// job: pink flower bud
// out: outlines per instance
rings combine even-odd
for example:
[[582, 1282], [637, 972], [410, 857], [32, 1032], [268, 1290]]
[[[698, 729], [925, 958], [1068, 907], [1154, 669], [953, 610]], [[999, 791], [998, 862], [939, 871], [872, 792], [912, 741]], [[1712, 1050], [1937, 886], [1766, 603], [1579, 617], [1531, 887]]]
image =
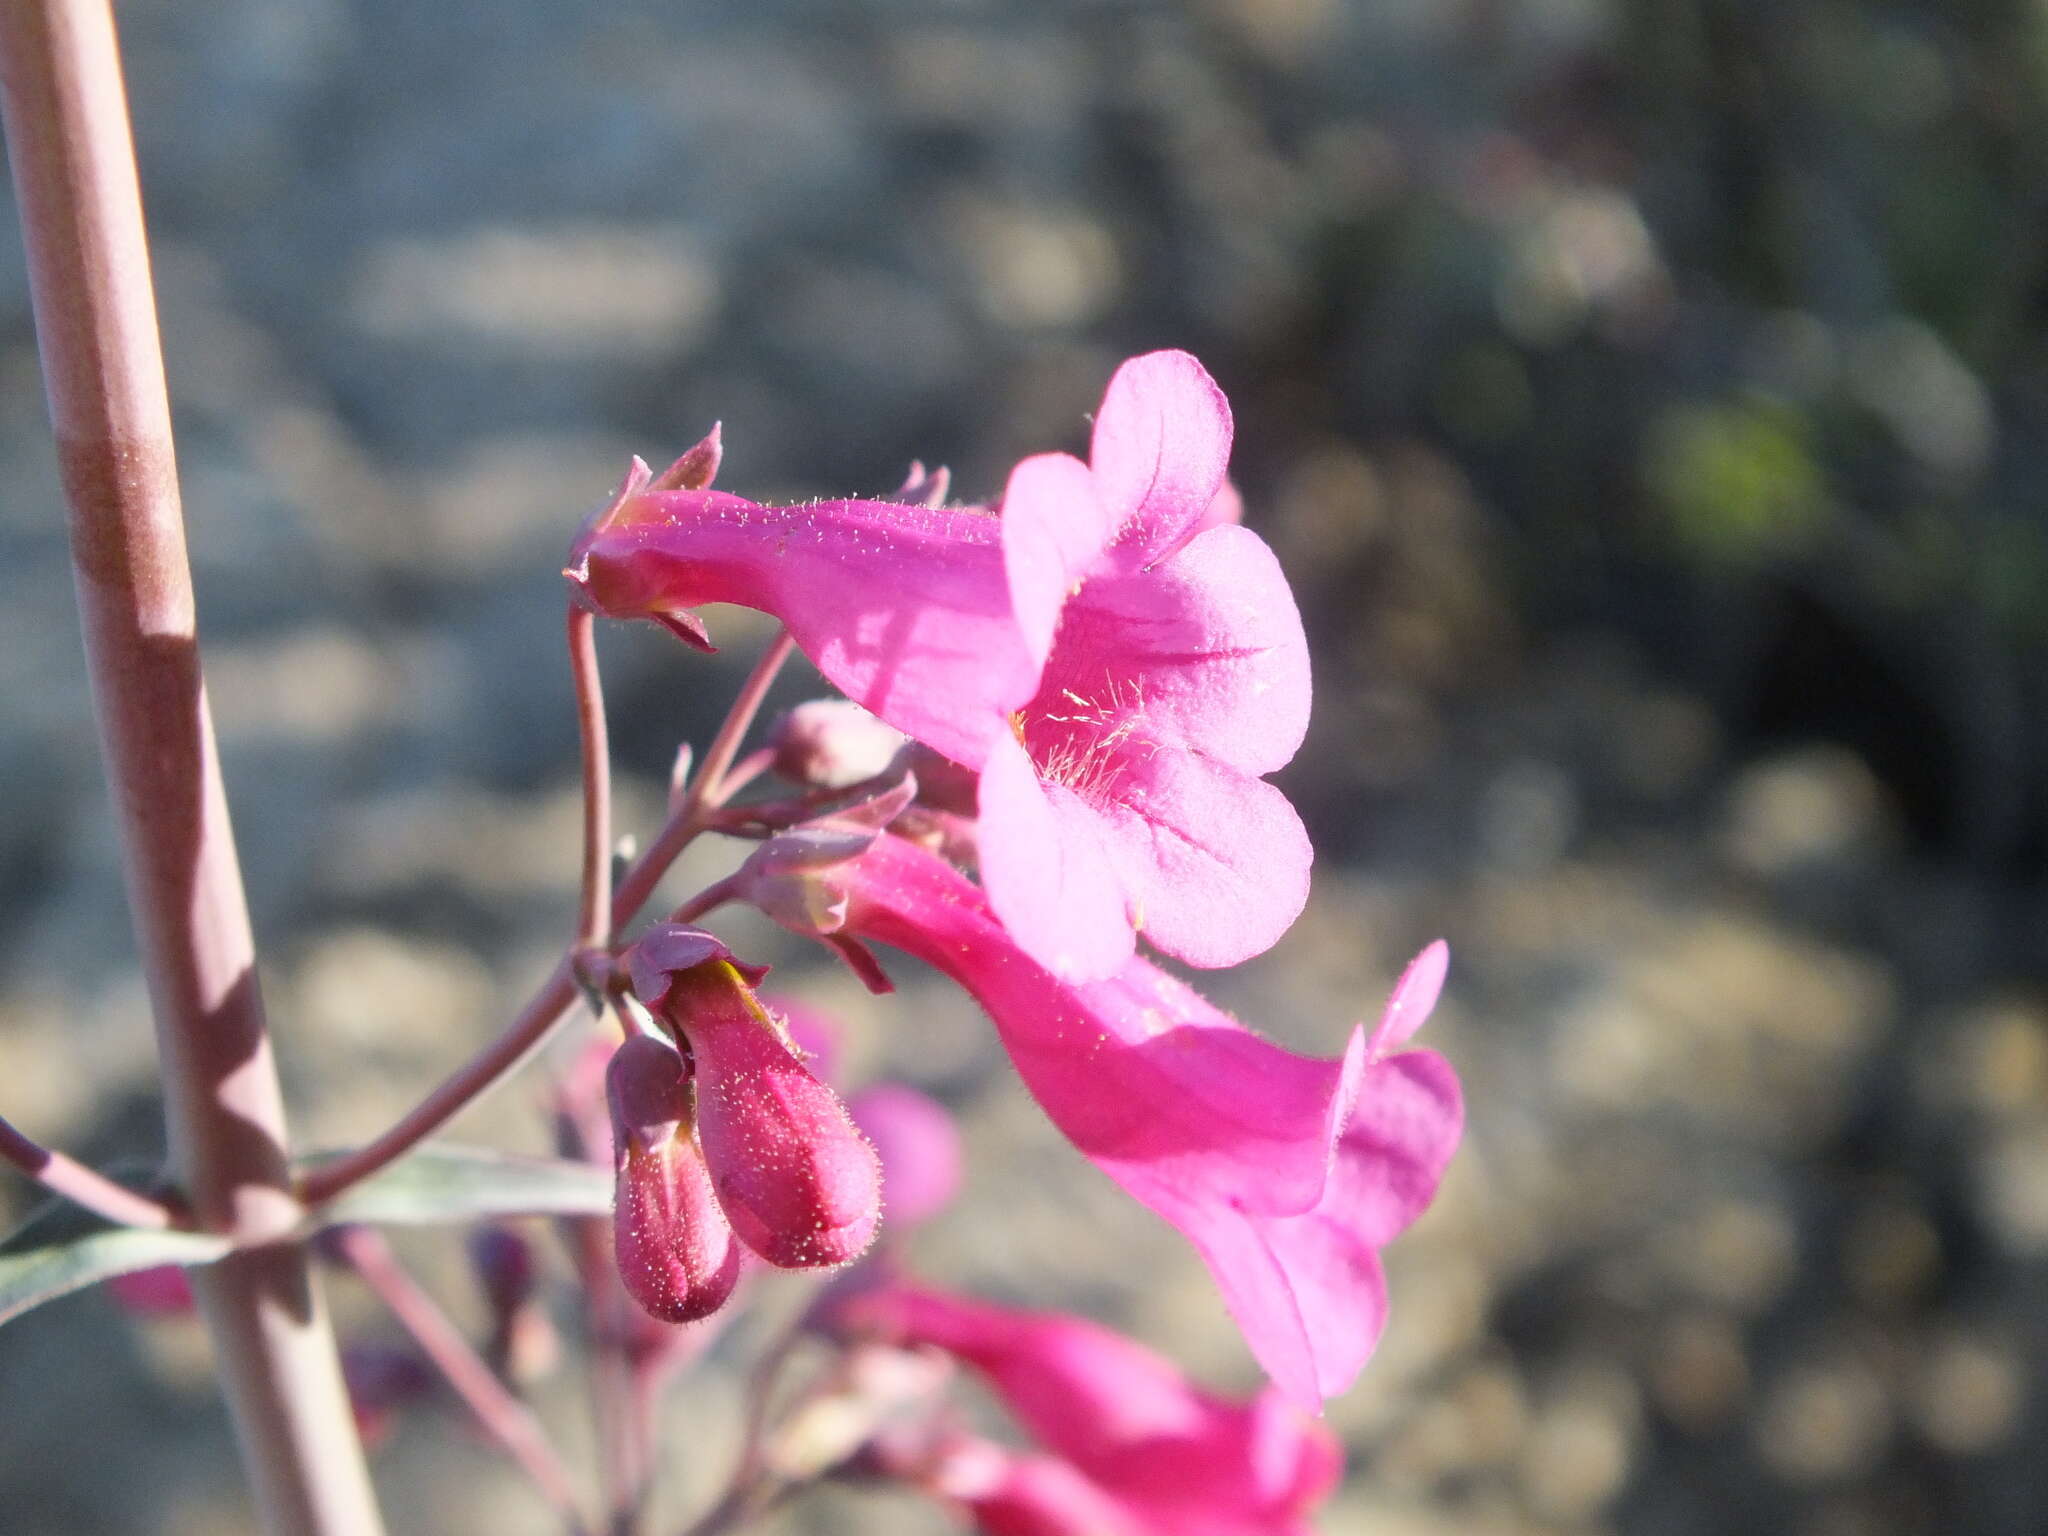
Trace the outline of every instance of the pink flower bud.
[[781, 716], [769, 732], [776, 773], [794, 782], [829, 789], [845, 788], [884, 773], [905, 744], [904, 736], [855, 703], [844, 699], [820, 699], [800, 704]]
[[635, 1034], [614, 1053], [605, 1078], [615, 1146], [616, 1193], [613, 1231], [618, 1272], [627, 1291], [649, 1315], [671, 1323], [693, 1322], [718, 1310], [730, 1296], [739, 1277], [739, 1255], [692, 1132], [689, 1065], [672, 1047], [650, 1037]]
[[[784, 1268], [832, 1267], [849, 1262], [868, 1248], [879, 1224], [881, 1172], [876, 1152], [861, 1135], [835, 1093], [807, 1070], [740, 970], [727, 958], [699, 959], [706, 936], [672, 928], [654, 930], [629, 957], [638, 990], [688, 1046], [696, 1065], [698, 1135], [720, 1205], [741, 1241], [771, 1263]], [[675, 957], [692, 963], [668, 970]]]

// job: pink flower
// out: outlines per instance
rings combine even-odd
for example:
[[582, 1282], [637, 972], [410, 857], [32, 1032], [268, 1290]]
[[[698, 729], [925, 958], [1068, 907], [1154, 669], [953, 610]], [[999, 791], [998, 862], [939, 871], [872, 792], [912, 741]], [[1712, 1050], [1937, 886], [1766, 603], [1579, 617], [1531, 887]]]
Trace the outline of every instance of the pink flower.
[[[1233, 1402], [1195, 1387], [1172, 1363], [1125, 1336], [1072, 1315], [1009, 1309], [912, 1285], [886, 1285], [844, 1302], [837, 1324], [903, 1345], [935, 1347], [971, 1366], [984, 1378], [1013, 1418], [1079, 1479], [1041, 1469], [1044, 1478], [997, 1478], [989, 1491], [1010, 1500], [1087, 1510], [1107, 1496], [1145, 1531], [1174, 1536], [1272, 1536], [1307, 1531], [1306, 1514], [1329, 1493], [1341, 1472], [1341, 1452], [1334, 1435], [1270, 1387], [1245, 1402]], [[1083, 1522], [1046, 1529], [1085, 1531]]]
[[1341, 1059], [1307, 1059], [1268, 1043], [1149, 963], [1133, 957], [1114, 977], [1091, 983], [1063, 982], [1024, 951], [996, 918], [983, 894], [943, 860], [896, 837], [879, 836], [867, 851], [817, 875], [845, 904], [835, 942], [887, 942], [958, 980], [988, 1011], [1027, 1086], [1061, 1132], [1128, 1192], [1183, 1231], [1207, 1263], [1254, 1354], [1276, 1383], [1295, 1401], [1312, 1405], [1345, 1389], [1371, 1354], [1384, 1323], [1387, 1300], [1378, 1251], [1427, 1207], [1462, 1131], [1462, 1103], [1455, 1075], [1441, 1057], [1423, 1050], [1392, 1054], [1428, 1016], [1442, 983], [1448, 954], [1439, 942], [1423, 952], [1400, 980], [1375, 1031], [1356, 1028]]
[[880, 1169], [875, 1150], [862, 1138], [836, 1094], [804, 1067], [784, 1030], [751, 991], [759, 970], [740, 970], [723, 944], [703, 931], [671, 924], [652, 929], [626, 955], [636, 993], [667, 1025], [695, 1063], [697, 1137], [718, 1204], [741, 1242], [772, 1264], [786, 1268], [832, 1267], [852, 1261], [872, 1243], [880, 1217]]
[[1010, 474], [999, 520], [978, 512], [847, 500], [771, 509], [718, 493], [652, 490], [643, 465], [578, 540], [568, 574], [586, 603], [611, 616], [655, 618], [701, 642], [702, 628], [688, 611], [707, 601], [733, 601], [775, 614], [829, 680], [884, 721], [980, 775], [981, 867], [995, 909], [1032, 956], [1068, 979], [1103, 978], [1130, 957], [1140, 928], [1162, 952], [1203, 967], [1234, 964], [1271, 946], [1305, 901], [1312, 850], [1292, 806], [1262, 778], [1290, 760], [1306, 730], [1310, 672], [1298, 611], [1269, 548], [1232, 520], [1224, 473], [1233, 429], [1222, 393], [1192, 356], [1161, 351], [1120, 367], [1097, 413], [1090, 464], [1060, 453], [1027, 459]]

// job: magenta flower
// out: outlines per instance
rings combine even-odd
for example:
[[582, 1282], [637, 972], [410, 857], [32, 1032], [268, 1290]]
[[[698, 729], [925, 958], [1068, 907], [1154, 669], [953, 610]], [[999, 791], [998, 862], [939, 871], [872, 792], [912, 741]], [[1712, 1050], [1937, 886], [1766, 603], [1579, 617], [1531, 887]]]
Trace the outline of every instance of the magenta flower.
[[716, 492], [649, 490], [644, 466], [578, 540], [568, 574], [586, 603], [611, 616], [654, 618], [701, 642], [692, 608], [729, 600], [775, 614], [828, 679], [882, 720], [979, 774], [981, 869], [995, 909], [1032, 956], [1068, 979], [1103, 978], [1129, 958], [1139, 929], [1163, 952], [1199, 966], [1231, 965], [1271, 947], [1305, 902], [1312, 850], [1292, 806], [1262, 778], [1290, 760], [1306, 730], [1310, 671], [1298, 611], [1269, 548], [1232, 520], [1224, 471], [1232, 438], [1228, 406], [1211, 378], [1188, 354], [1163, 351], [1128, 361], [1115, 374], [1096, 418], [1090, 464], [1060, 453], [1028, 458], [1011, 473], [998, 519], [979, 512], [848, 500], [772, 509]]
[[1426, 1209], [1462, 1132], [1462, 1102], [1455, 1074], [1435, 1052], [1395, 1052], [1427, 1017], [1443, 981], [1448, 952], [1433, 944], [1404, 973], [1375, 1031], [1357, 1028], [1338, 1060], [1303, 1058], [1267, 1042], [1143, 959], [1133, 958], [1113, 977], [1093, 983], [1063, 982], [1024, 951], [996, 918], [984, 894], [940, 858], [897, 837], [881, 836], [864, 852], [815, 875], [844, 907], [832, 939], [843, 947], [873, 940], [905, 950], [960, 982], [989, 1013], [1024, 1081], [1056, 1126], [1120, 1185], [1187, 1235], [1207, 1264], [1253, 1352], [1275, 1382], [1298, 1403], [1315, 1404], [1346, 1389], [1373, 1350], [1386, 1318], [1385, 1283], [1377, 1251]]
[[[935, 1347], [977, 1370], [1019, 1424], [1084, 1481], [1048, 1474], [1046, 1487], [1021, 1491], [1085, 1509], [1105, 1494], [1145, 1531], [1174, 1536], [1275, 1536], [1308, 1531], [1307, 1513], [1327, 1495], [1341, 1472], [1341, 1452], [1334, 1435], [1271, 1387], [1245, 1402], [1232, 1402], [1194, 1386], [1172, 1363], [1131, 1339], [1075, 1316], [1008, 1309], [914, 1285], [886, 1285], [844, 1302], [838, 1324], [901, 1344]], [[1003, 1479], [995, 1488], [1019, 1496]]]

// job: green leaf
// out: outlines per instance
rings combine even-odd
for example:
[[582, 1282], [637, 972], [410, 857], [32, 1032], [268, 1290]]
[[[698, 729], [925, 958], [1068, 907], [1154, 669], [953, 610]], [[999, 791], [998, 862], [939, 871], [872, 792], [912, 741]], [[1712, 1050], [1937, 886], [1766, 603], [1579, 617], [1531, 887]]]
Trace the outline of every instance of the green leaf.
[[426, 1144], [309, 1214], [310, 1225], [322, 1227], [348, 1222], [415, 1225], [514, 1215], [605, 1215], [611, 1210], [613, 1180], [609, 1169], [581, 1162], [521, 1156], [443, 1144]]
[[[605, 1215], [611, 1209], [612, 1179], [609, 1170], [580, 1162], [519, 1156], [451, 1145], [426, 1145], [306, 1215], [305, 1232], [345, 1222], [416, 1225], [515, 1215]], [[232, 1251], [231, 1240], [214, 1234], [116, 1227], [66, 1201], [53, 1201], [0, 1242], [0, 1325], [44, 1302], [114, 1276], [168, 1264], [185, 1266], [209, 1264]]]
[[85, 1234], [33, 1242], [44, 1222], [33, 1220], [7, 1240], [0, 1252], [0, 1324], [40, 1304], [108, 1278], [168, 1264], [189, 1265], [210, 1263], [231, 1251], [229, 1240], [212, 1234], [105, 1226]]

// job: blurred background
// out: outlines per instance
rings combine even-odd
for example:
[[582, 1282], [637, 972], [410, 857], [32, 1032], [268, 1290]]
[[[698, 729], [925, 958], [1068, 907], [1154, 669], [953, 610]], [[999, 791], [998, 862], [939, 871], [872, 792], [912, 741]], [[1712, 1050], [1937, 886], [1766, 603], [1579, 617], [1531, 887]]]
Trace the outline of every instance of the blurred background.
[[[1321, 1523], [1333, 1536], [2031, 1533], [2048, 1526], [2048, 892], [2048, 514], [2048, 10], [2028, 0], [1853, 5], [1846, 0], [831, 0], [511, 6], [464, 0], [128, 0], [120, 9], [156, 256], [208, 672], [300, 1142], [358, 1141], [496, 1030], [557, 953], [572, 919], [577, 791], [557, 573], [569, 535], [636, 450], [660, 465], [722, 418], [728, 487], [761, 498], [887, 492], [912, 458], [951, 463], [959, 493], [989, 495], [1022, 453], [1085, 444], [1085, 417], [1122, 356], [1171, 344], [1201, 356], [1237, 410], [1236, 481], [1297, 586], [1318, 660], [1317, 724], [1284, 781], [1322, 849], [1312, 907], [1280, 950], [1204, 987], [1278, 1038], [1329, 1052], [1428, 938], [1450, 939], [1454, 973], [1427, 1036], [1465, 1076], [1471, 1130], [1436, 1211], [1391, 1253], [1393, 1325], [1359, 1387], [1330, 1407], [1353, 1471]], [[24, 1129], [105, 1163], [160, 1153], [150, 1045], [92, 733], [17, 233], [0, 240], [0, 1102]], [[919, 1238], [919, 1262], [947, 1282], [1118, 1322], [1227, 1389], [1257, 1379], [1194, 1256], [1068, 1151], [1030, 1105], [971, 1005], [902, 964], [887, 1008], [774, 933], [730, 926], [786, 987], [846, 1019], [850, 1078], [907, 1077], [961, 1113], [970, 1137], [970, 1194]], [[0, 1332], [0, 1527], [22, 1535], [246, 1532], [222, 1411], [189, 1323], [138, 1324], [86, 1293]], [[675, 742], [713, 724], [764, 630], [749, 614], [712, 614], [717, 659], [621, 628], [603, 635], [627, 824], [649, 829]], [[540, 1508], [446, 1407], [422, 1406], [376, 1458], [394, 1531], [549, 1530]], [[723, 1475], [739, 1332], [673, 1427], [669, 1504], [689, 1508]], [[944, 1521], [908, 1499], [865, 1496], [798, 1509], [782, 1530], [938, 1531]], [[530, 1074], [464, 1119], [461, 1136], [538, 1148], [542, 1079]], [[452, 1238], [404, 1242], [459, 1317], [483, 1315]], [[541, 1386], [540, 1406], [572, 1451], [590, 1438], [571, 1376]], [[355, 1286], [334, 1280], [349, 1338], [395, 1337]]]

